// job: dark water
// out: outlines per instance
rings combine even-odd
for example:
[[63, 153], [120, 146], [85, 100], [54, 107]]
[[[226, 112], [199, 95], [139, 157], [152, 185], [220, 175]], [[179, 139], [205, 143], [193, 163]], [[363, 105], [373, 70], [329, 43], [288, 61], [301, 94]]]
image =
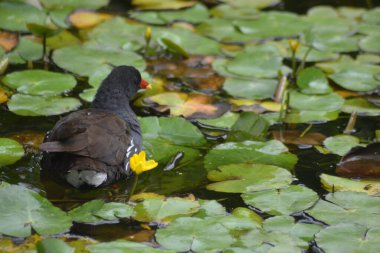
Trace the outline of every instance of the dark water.
[[[102, 189], [80, 191], [48, 179], [40, 180], [39, 156], [38, 152], [31, 150], [28, 154], [15, 164], [11, 166], [2, 167], [0, 174], [0, 179], [14, 184], [21, 184], [39, 191], [55, 204], [65, 210], [70, 209], [94, 198], [102, 198], [108, 200], [124, 200], [128, 190], [129, 182], [123, 181]], [[216, 199], [230, 210], [238, 206], [245, 206], [238, 194], [226, 194], [206, 190], [205, 187], [208, 183], [201, 159], [180, 168], [164, 172], [164, 165], [150, 173], [142, 174], [136, 192], [142, 191], [174, 196], [183, 196], [192, 192], [197, 198], [209, 199]], [[334, 165], [340, 159], [335, 155], [323, 155], [311, 147], [301, 147], [294, 145], [289, 145], [290, 150], [300, 158], [295, 170], [295, 175], [298, 179], [300, 184], [304, 184], [321, 194], [325, 192], [320, 186], [319, 177], [320, 173], [334, 174]], [[32, 132], [43, 133], [49, 130], [61, 116], [47, 117], [23, 117], [12, 114], [3, 105], [0, 111], [0, 136], [9, 136], [17, 133]], [[75, 224], [72, 230], [73, 234], [86, 236], [105, 241], [127, 237], [141, 230], [139, 224], [122, 221], [121, 223], [100, 225], [96, 226], [79, 224]], [[380, 6], [380, 0], [368, 1], [345, 1], [317, 0], [305, 1], [286, 0], [281, 4], [273, 8], [300, 13], [305, 13], [310, 7], [319, 5], [368, 7], [368, 5]], [[373, 118], [359, 117], [356, 127], [355, 135], [368, 142], [374, 138], [373, 134], [375, 130], [380, 128], [380, 121]], [[343, 115], [338, 120], [313, 126], [313, 132], [319, 132], [328, 136], [337, 134], [342, 132], [348, 119], [348, 115]], [[106, 8], [107, 11], [121, 13], [127, 10], [132, 6], [124, 4], [127, 1], [112, 0], [110, 6]], [[295, 125], [272, 126], [272, 130], [299, 129], [304, 129], [309, 125], [303, 124]], [[140, 116], [146, 116], [145, 112], [140, 112]], [[84, 89], [83, 85], [76, 89]], [[213, 145], [218, 141], [212, 141]], [[207, 4], [213, 5], [212, 1]]]

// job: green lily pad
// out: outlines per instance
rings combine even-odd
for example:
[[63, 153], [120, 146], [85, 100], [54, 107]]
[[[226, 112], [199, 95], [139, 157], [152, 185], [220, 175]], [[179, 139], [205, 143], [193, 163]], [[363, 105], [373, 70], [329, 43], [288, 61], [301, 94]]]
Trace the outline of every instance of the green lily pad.
[[337, 73], [343, 71], [350, 70], [354, 70], [357, 72], [362, 72], [369, 73], [374, 75], [380, 72], [380, 66], [375, 65], [371, 64], [363, 64], [362, 62], [353, 60], [351, 57], [344, 55], [337, 60], [328, 62], [320, 63], [318, 63], [317, 66], [327, 73]]
[[199, 211], [192, 216], [196, 217], [201, 218], [216, 216], [226, 216], [227, 214], [226, 208], [218, 202], [215, 200], [207, 200], [199, 199], [198, 201], [201, 205]]
[[81, 104], [79, 100], [75, 98], [62, 97], [58, 96], [46, 96], [48, 97], [26, 95], [20, 94], [14, 94], [8, 102], [8, 107], [10, 111], [18, 115], [25, 116], [44, 116], [59, 115], [77, 109]]
[[117, 220], [121, 218], [129, 218], [132, 216], [133, 212], [133, 207], [129, 205], [124, 203], [114, 202], [110, 202], [104, 204], [101, 209], [97, 210], [98, 211], [93, 212], [94, 215], [101, 218], [105, 220]]
[[291, 170], [297, 162], [297, 156], [288, 152], [287, 147], [277, 140], [272, 140], [267, 142], [252, 141], [236, 142], [229, 142], [217, 145], [205, 156], [204, 165], [207, 170], [213, 170], [218, 168], [219, 166], [224, 165], [242, 163], [259, 163], [279, 166]]
[[244, 207], [238, 207], [233, 210], [232, 215], [233, 215], [237, 217], [243, 217], [247, 218], [260, 225], [261, 224], [263, 223], [263, 219], [260, 215], [248, 208]]
[[109, 4], [109, 0], [84, 0], [80, 1], [72, 0], [65, 1], [63, 2], [59, 0], [41, 0], [41, 2], [45, 8], [52, 10], [53, 9], [97, 9], [105, 6]]
[[289, 37], [301, 34], [304, 31], [308, 29], [311, 26], [306, 22], [299, 16], [295, 14], [288, 12], [280, 12], [272, 11], [262, 13], [257, 19], [253, 20], [235, 20], [234, 23], [239, 29], [243, 33], [251, 36], [251, 40], [261, 40], [271, 38]]
[[380, 8], [375, 8], [367, 12], [363, 15], [363, 20], [368, 23], [376, 24], [380, 24], [380, 16], [379, 18], [380, 12]]
[[246, 204], [256, 207], [262, 211], [272, 215], [289, 215], [296, 212], [305, 210], [312, 206], [319, 198], [315, 192], [308, 188], [303, 186], [297, 185], [290, 185], [289, 187], [280, 189], [276, 189], [251, 193], [242, 194], [242, 198]]
[[35, 61], [41, 59], [43, 55], [43, 49], [42, 45], [29, 39], [25, 37], [21, 37], [21, 38], [18, 45], [17, 46], [13, 51], [9, 53], [8, 58], [9, 56], [9, 62], [15, 64], [21, 64], [25, 63], [29, 61]]
[[352, 148], [361, 144], [359, 144], [360, 140], [357, 137], [349, 135], [338, 135], [326, 138], [323, 142], [324, 146], [331, 152], [338, 155], [342, 156], [344, 155]]
[[377, 106], [369, 102], [364, 98], [354, 98], [350, 99], [347, 99], [344, 104], [342, 108], [343, 112], [351, 114], [352, 112], [356, 112], [358, 115], [363, 116], [379, 116], [380, 114], [380, 107]]
[[102, 51], [108, 50], [119, 51], [135, 51], [140, 49], [144, 47], [145, 42], [144, 37], [145, 26], [140, 24], [131, 24], [127, 22], [123, 19], [119, 17], [108, 20], [98, 25], [88, 33], [89, 40], [85, 42], [86, 47], [94, 48], [98, 49]]
[[9, 165], [14, 163], [21, 159], [24, 154], [24, 150], [22, 145], [18, 142], [12, 139], [6, 138], [0, 138], [0, 167], [3, 165]]
[[282, 65], [282, 58], [278, 52], [277, 48], [269, 46], [264, 46], [260, 47], [254, 48], [250, 51], [244, 51], [238, 54], [234, 60], [227, 62], [226, 67], [227, 71], [237, 75], [242, 76], [256, 78], [270, 78], [277, 77], [279, 71]]
[[314, 67], [309, 68], [304, 69], [298, 74], [297, 79], [297, 84], [299, 88], [300, 88], [302, 93], [307, 94], [315, 94], [317, 95], [331, 93], [333, 89], [329, 86], [328, 81], [323, 72], [319, 69]]
[[355, 223], [370, 227], [375, 227], [380, 225], [380, 212], [378, 207], [380, 203], [380, 197], [369, 196], [368, 194], [360, 192], [354, 192], [343, 191], [326, 194], [325, 200], [319, 200], [315, 206], [307, 211], [307, 213], [316, 219], [324, 222], [330, 225], [333, 225], [343, 223], [351, 223], [354, 221]]
[[75, 249], [71, 247], [62, 240], [61, 240], [54, 238], [47, 238], [43, 240], [38, 242], [37, 241], [36, 248], [38, 253], [46, 253], [50, 252], [63, 253], [74, 253], [74, 251]]
[[357, 224], [351, 223], [346, 224], [340, 224], [331, 226], [324, 229], [317, 234], [315, 238], [318, 246], [326, 253], [336, 253], [357, 252], [374, 253], [378, 252], [380, 245], [380, 228], [368, 228], [364, 226]]
[[186, 9], [174, 11], [159, 11], [155, 12], [151, 11], [137, 12], [132, 12], [131, 17], [142, 21], [146, 23], [157, 24], [163, 24], [170, 23], [174, 21], [185, 21], [193, 23], [198, 23], [208, 18], [208, 9], [203, 5], [198, 3], [198, 4]]
[[238, 119], [232, 127], [228, 137], [229, 140], [240, 141], [260, 138], [261, 137], [265, 137], [269, 126], [267, 120], [262, 117], [254, 112], [241, 112]]
[[197, 121], [205, 125], [212, 126], [220, 128], [230, 129], [232, 127], [239, 117], [239, 114], [237, 113], [227, 112], [221, 116], [217, 118], [209, 119], [200, 119]]
[[233, 216], [216, 216], [203, 219], [192, 217], [183, 217], [176, 219], [166, 227], [157, 231], [156, 236], [157, 242], [165, 248], [176, 250], [178, 252], [185, 252], [189, 251], [200, 252], [213, 252], [219, 251], [229, 246], [237, 240], [231, 235], [242, 231], [257, 228], [259, 225], [246, 218], [242, 218]]
[[296, 223], [293, 217], [287, 216], [277, 216], [266, 219], [264, 222], [263, 225], [264, 230], [268, 232], [281, 232], [292, 235], [305, 241], [311, 241], [314, 237], [314, 235], [322, 229], [322, 225], [304, 223], [300, 222]]
[[185, 216], [189, 216], [199, 210], [200, 206], [199, 202], [187, 199], [172, 197], [174, 198], [160, 199], [162, 198], [152, 199], [147, 199], [139, 203], [134, 207], [134, 211], [133, 218], [141, 222], [145, 222], [166, 223], [172, 220], [177, 217]]
[[127, 51], [101, 51], [97, 49], [88, 48], [83, 46], [71, 46], [55, 50], [52, 57], [55, 63], [60, 67], [67, 70], [79, 75], [84, 76], [89, 76], [100, 68], [108, 65], [111, 70], [111, 65], [131, 65], [135, 67], [140, 70], [143, 70], [145, 67], [145, 62], [142, 57], [133, 52]]
[[251, 99], [259, 99], [272, 98], [276, 89], [277, 85], [277, 79], [264, 79], [248, 80], [233, 78], [227, 78], [223, 85], [223, 89], [233, 96]]
[[6, 76], [2, 81], [9, 87], [15, 89], [21, 93], [33, 95], [54, 95], [68, 91], [72, 89], [76, 84], [75, 78], [68, 74], [61, 73], [57, 73], [44, 70], [25, 70], [11, 73]]
[[116, 241], [109, 242], [105, 242], [92, 245], [88, 246], [87, 247], [90, 253], [103, 253], [116, 252], [126, 252], [157, 253], [175, 253], [175, 251], [171, 250], [167, 250], [156, 248], [154, 248], [142, 243], [135, 242], [124, 240], [114, 240]]
[[185, 0], [169, 0], [165, 1], [155, 0], [132, 0], [132, 4], [137, 6], [137, 9], [158, 9], [156, 10], [165, 9], [179, 9], [188, 7], [192, 6], [197, 3], [195, 1]]
[[344, 100], [341, 96], [336, 93], [332, 93], [325, 95], [308, 95], [295, 91], [291, 91], [289, 99], [290, 100], [289, 104], [292, 108], [305, 111], [307, 110], [312, 111], [318, 111], [331, 112], [340, 110], [344, 104]]
[[45, 13], [41, 10], [33, 6], [26, 4], [21, 3], [1, 2], [0, 5], [0, 28], [13, 31], [24, 31], [24, 32], [28, 31], [26, 24], [29, 23], [33, 23], [44, 24], [46, 17]]
[[253, 19], [257, 18], [260, 14], [259, 11], [257, 11], [251, 8], [237, 7], [232, 7], [231, 5], [225, 4], [219, 4], [210, 10], [210, 14], [214, 17], [220, 18], [235, 19]]
[[171, 118], [145, 117], [140, 119], [140, 124], [144, 141], [143, 145], [148, 154], [152, 155], [157, 162], [166, 162], [173, 156], [177, 154], [177, 152], [181, 151], [185, 153], [184, 159], [188, 161], [194, 159], [199, 155], [199, 151], [194, 148], [200, 147], [206, 144], [206, 141], [201, 132], [193, 125], [182, 118], [175, 117]]
[[11, 236], [22, 237], [30, 236], [32, 233], [32, 229], [41, 235], [48, 235], [61, 233], [66, 231], [72, 226], [71, 219], [66, 214], [65, 212], [54, 206], [46, 199], [41, 196], [37, 193], [24, 187], [2, 183], [0, 186], [0, 196], [2, 203], [0, 206], [0, 233]]
[[89, 223], [93, 223], [100, 222], [102, 219], [93, 215], [93, 212], [100, 210], [103, 206], [105, 204], [103, 200], [92, 200], [80, 206], [69, 211], [68, 214], [72, 217], [73, 221], [78, 222]]
[[380, 195], [380, 182], [375, 180], [358, 180], [339, 177], [326, 174], [321, 174], [320, 177], [323, 188], [329, 191], [330, 192], [343, 191], [364, 192], [370, 195]]
[[380, 81], [376, 80], [373, 75], [372, 73], [353, 69], [349, 70], [343, 70], [336, 73], [330, 76], [329, 77], [335, 82], [342, 87], [349, 90], [358, 91], [371, 91], [377, 89], [380, 85]]
[[286, 114], [286, 116], [284, 120], [286, 123], [306, 123], [310, 122], [317, 123], [321, 123], [334, 120], [338, 118], [339, 114], [340, 111], [320, 111], [302, 110], [300, 111], [296, 110], [292, 110], [291, 112]]
[[289, 185], [292, 181], [292, 174], [287, 170], [273, 165], [255, 164], [232, 164], [228, 165], [219, 166], [217, 170], [212, 170], [208, 172], [208, 179], [217, 183], [208, 184], [207, 189], [216, 191], [234, 193], [238, 193], [259, 191], [283, 188]]
[[[174, 51], [178, 51], [179, 50], [173, 47], [168, 47], [168, 42], [164, 43], [163, 40], [170, 41], [170, 45], [175, 45], [179, 48], [183, 49], [187, 54], [200, 55], [217, 55], [221, 54], [220, 48], [220, 44], [217, 42], [204, 36], [202, 36], [194, 32], [181, 28], [154, 28], [152, 33], [153, 35], [153, 39], [157, 41], [157, 43], [164, 47]], [[178, 52], [182, 55], [184, 53]]]
[[364, 37], [366, 38], [361, 39], [359, 45], [362, 50], [367, 52], [380, 53], [380, 48], [379, 43], [378, 43], [380, 39], [380, 35], [371, 35], [373, 36]]

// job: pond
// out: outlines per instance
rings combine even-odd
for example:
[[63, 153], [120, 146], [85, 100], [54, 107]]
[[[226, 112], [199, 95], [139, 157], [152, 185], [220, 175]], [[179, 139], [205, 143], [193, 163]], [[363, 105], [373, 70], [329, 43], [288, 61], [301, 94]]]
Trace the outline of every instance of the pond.
[[[380, 1], [333, 1], [227, 0], [113, 1], [5, 0], [0, 2], [0, 182], [0, 252], [125, 252], [354, 252], [377, 252], [380, 245], [380, 171], [379, 156], [380, 122], [379, 118], [380, 54]], [[116, 65], [133, 65], [153, 87], [139, 92], [130, 103], [139, 118], [143, 139], [143, 147], [149, 158], [159, 162], [158, 168], [140, 174], [134, 194], [130, 197], [134, 176], [97, 189], [76, 189], [41, 171], [39, 146], [58, 120], [73, 111], [89, 107], [101, 82]]]

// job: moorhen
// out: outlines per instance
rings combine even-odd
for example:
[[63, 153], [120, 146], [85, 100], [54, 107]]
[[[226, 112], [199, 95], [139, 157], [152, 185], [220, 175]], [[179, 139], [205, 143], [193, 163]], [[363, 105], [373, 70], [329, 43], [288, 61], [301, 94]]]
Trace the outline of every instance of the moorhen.
[[129, 160], [132, 155], [141, 151], [142, 145], [142, 140], [139, 123], [135, 114], [129, 104], [130, 99], [135, 95], [140, 88], [145, 89], [149, 84], [141, 78], [140, 72], [132, 66], [117, 66], [111, 72], [103, 81], [97, 92], [94, 100], [89, 108], [71, 113], [58, 121], [52, 130], [48, 133], [40, 147], [43, 152], [41, 163], [42, 169], [51, 176], [57, 176], [77, 188], [103, 186], [130, 175]]

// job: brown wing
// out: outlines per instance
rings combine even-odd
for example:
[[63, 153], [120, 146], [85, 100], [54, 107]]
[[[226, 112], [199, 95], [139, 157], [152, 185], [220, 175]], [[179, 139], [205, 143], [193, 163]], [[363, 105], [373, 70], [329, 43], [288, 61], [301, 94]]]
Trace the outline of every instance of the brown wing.
[[130, 142], [130, 130], [124, 120], [111, 113], [91, 108], [72, 113], [58, 121], [47, 138], [46, 142], [40, 145], [40, 149], [51, 153], [69, 153], [92, 158], [103, 162], [110, 165], [119, 165], [123, 163], [126, 150]]

